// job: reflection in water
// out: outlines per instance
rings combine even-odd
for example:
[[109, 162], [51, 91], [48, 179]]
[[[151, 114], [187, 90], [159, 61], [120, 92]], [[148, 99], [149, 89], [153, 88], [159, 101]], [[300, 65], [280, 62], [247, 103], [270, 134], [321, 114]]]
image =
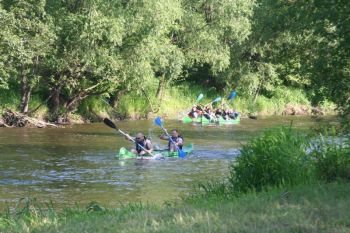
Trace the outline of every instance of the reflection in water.
[[[213, 126], [187, 125], [174, 121], [166, 121], [167, 128], [179, 128], [187, 143], [192, 142], [196, 146], [193, 154], [184, 159], [177, 158], [153, 161], [143, 160], [129, 160], [119, 161], [115, 159], [115, 154], [121, 146], [125, 146], [130, 148], [134, 145], [103, 124], [81, 125], [57, 129], [0, 129], [0, 209], [4, 207], [6, 202], [11, 205], [22, 197], [36, 197], [40, 200], [47, 201], [51, 199], [56, 203], [63, 205], [68, 205], [76, 203], [86, 203], [94, 200], [104, 204], [117, 205], [121, 202], [132, 201], [140, 201], [154, 203], [163, 203], [163, 201], [178, 198], [180, 193], [186, 193], [198, 182], [227, 176], [228, 165], [239, 153], [240, 146], [264, 128], [280, 125], [289, 125], [292, 118], [294, 127], [303, 128], [309, 128], [314, 124], [313, 119], [306, 117], [271, 117], [257, 120], [243, 119], [241, 124], [227, 127]], [[145, 132], [157, 144], [162, 148], [166, 148], [166, 142], [159, 140], [157, 136], [162, 133], [160, 128], [153, 125], [151, 121], [131, 121], [127, 122], [118, 122], [118, 126], [131, 134], [141, 131]]]

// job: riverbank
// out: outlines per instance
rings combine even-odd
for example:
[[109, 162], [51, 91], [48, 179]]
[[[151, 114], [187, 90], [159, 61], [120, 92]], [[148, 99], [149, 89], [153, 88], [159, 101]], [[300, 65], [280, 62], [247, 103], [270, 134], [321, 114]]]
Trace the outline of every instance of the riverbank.
[[[205, 104], [209, 103], [218, 96], [225, 97], [225, 93], [220, 93], [197, 86], [182, 85], [166, 89], [163, 94], [161, 101], [157, 100], [152, 90], [148, 93], [129, 93], [122, 96], [115, 107], [111, 107], [106, 98], [93, 96], [83, 100], [78, 106], [76, 110], [60, 118], [55, 120], [50, 112], [45, 96], [33, 94], [29, 107], [29, 116], [35, 119], [51, 123], [68, 124], [77, 124], [95, 122], [99, 122], [105, 117], [117, 120], [122, 120], [126, 119], [133, 120], [151, 118], [157, 116], [161, 116], [168, 119], [178, 119], [185, 115], [190, 108], [194, 103], [199, 94], [203, 92], [204, 96], [200, 103]], [[281, 88], [276, 90], [274, 95], [270, 97], [260, 96], [255, 100], [246, 96], [242, 96], [238, 93], [237, 97], [227, 103], [232, 108], [240, 112], [243, 117], [251, 115], [257, 116], [278, 115], [332, 115], [336, 114], [335, 107], [332, 103], [327, 102], [320, 106], [312, 106], [306, 95], [302, 90], [286, 88]], [[13, 111], [17, 109], [19, 105], [19, 96], [9, 90], [3, 90], [0, 95], [0, 114], [2, 118], [0, 122], [2, 126], [11, 125], [6, 120], [4, 116], [5, 111], [9, 109]]]
[[240, 197], [214, 198], [200, 198], [182, 203], [165, 203], [162, 207], [142, 204], [132, 204], [117, 208], [105, 208], [93, 202], [85, 208], [71, 208], [60, 211], [55, 211], [52, 205], [45, 206], [31, 201], [23, 203], [17, 210], [16, 214], [10, 211], [1, 213], [0, 222], [0, 232], [7, 232], [129, 232], [333, 232], [350, 232], [350, 212], [348, 206], [350, 206], [350, 184], [339, 182], [324, 184], [300, 185], [292, 188], [274, 189], [260, 193], [250, 193]]

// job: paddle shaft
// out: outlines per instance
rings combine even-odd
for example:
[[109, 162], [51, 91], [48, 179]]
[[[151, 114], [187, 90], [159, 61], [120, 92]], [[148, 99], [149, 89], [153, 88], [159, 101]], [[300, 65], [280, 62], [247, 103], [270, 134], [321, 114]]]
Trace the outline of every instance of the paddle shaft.
[[127, 134], [118, 128], [112, 121], [107, 118], [105, 118], [103, 122], [108, 126], [114, 129], [125, 136], [132, 141], [138, 145], [139, 147], [152, 156], [155, 156], [152, 153], [148, 152], [147, 151], [145, 148], [138, 143], [131, 137]]
[[179, 147], [178, 147], [174, 141], [165, 128], [161, 125], [161, 127], [164, 131], [170, 140], [174, 145], [176, 147], [177, 151], [181, 151]]
[[119, 132], [128, 138], [135, 143], [142, 149], [147, 153], [151, 155], [151, 156], [155, 156], [150, 152], [146, 152], [149, 151], [134, 140], [134, 139], [124, 132], [122, 130], [118, 129], [117, 129]]
[[218, 102], [222, 100], [221, 97], [217, 97], [216, 99], [205, 105], [203, 106], [205, 107], [211, 105], [216, 102]]

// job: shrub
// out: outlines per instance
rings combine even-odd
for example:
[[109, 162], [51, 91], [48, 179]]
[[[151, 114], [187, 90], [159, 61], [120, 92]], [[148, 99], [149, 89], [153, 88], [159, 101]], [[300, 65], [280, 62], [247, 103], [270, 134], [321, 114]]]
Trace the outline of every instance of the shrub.
[[290, 128], [283, 127], [277, 130], [270, 130], [262, 133], [262, 135], [252, 140], [241, 149], [241, 155], [237, 159], [230, 167], [230, 175], [229, 180], [234, 192], [246, 192], [250, 190], [260, 191], [266, 187], [270, 186], [291, 185], [299, 183], [305, 183], [314, 178], [314, 172], [311, 157], [307, 155], [306, 150], [309, 144], [308, 139]]
[[344, 179], [350, 181], [350, 139], [345, 143], [339, 138], [334, 135], [326, 138], [321, 136], [321, 139], [314, 143], [314, 149], [312, 154], [316, 159], [315, 165], [316, 169], [316, 173], [319, 179], [329, 182], [333, 181], [337, 179]]

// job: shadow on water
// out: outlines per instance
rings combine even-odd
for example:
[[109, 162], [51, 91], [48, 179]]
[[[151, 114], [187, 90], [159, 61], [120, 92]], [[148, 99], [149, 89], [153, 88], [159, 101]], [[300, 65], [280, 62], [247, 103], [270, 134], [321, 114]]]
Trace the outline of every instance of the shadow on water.
[[[178, 198], [179, 194], [187, 192], [198, 182], [227, 176], [229, 163], [238, 155], [240, 146], [265, 128], [281, 125], [290, 125], [291, 119], [295, 127], [302, 129], [308, 128], [314, 125], [315, 121], [308, 117], [301, 118], [295, 117], [272, 117], [258, 120], [243, 119], [241, 124], [224, 127], [216, 126], [185, 125], [177, 121], [165, 121], [165, 127], [169, 129], [178, 128], [186, 141], [194, 143], [194, 153], [183, 160], [177, 158], [154, 161], [126, 160], [120, 161], [115, 159], [115, 155], [120, 147], [124, 146], [130, 148], [135, 146], [116, 132], [102, 124], [80, 125], [57, 129], [0, 129], [0, 208], [4, 207], [6, 203], [12, 204], [22, 197], [30, 196], [46, 201], [50, 199], [62, 205], [70, 205], [76, 203], [86, 203], [94, 200], [104, 204], [117, 205], [121, 202], [134, 201], [141, 201], [153, 203], [161, 203], [165, 200]], [[151, 121], [126, 121], [117, 123], [119, 127], [130, 134], [134, 134], [140, 131], [151, 137], [154, 142], [162, 148], [166, 148], [167, 142], [157, 138], [163, 131], [157, 126], [153, 125]]]

